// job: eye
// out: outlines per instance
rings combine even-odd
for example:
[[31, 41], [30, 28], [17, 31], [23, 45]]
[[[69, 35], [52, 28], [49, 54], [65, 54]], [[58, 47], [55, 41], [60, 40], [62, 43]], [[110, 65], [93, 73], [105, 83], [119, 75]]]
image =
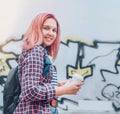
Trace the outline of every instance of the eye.
[[44, 31], [45, 30], [49, 30], [49, 26], [43, 26]]
[[53, 29], [53, 32], [56, 33], [57, 33], [57, 29]]

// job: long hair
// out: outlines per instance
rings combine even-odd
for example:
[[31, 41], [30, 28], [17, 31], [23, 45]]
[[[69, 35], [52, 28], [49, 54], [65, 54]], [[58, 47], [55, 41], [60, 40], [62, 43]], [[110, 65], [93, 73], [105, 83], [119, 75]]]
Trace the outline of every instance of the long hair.
[[53, 14], [45, 13], [41, 13], [43, 14], [38, 14], [32, 22], [29, 27], [27, 31], [24, 36], [23, 40], [23, 44], [22, 49], [24, 51], [26, 51], [33, 48], [37, 45], [41, 45], [43, 43], [43, 39], [42, 28], [44, 23], [48, 18], [52, 18], [56, 21], [57, 25], [57, 35], [55, 40], [52, 44], [52, 45], [48, 47], [48, 54], [53, 57], [53, 59], [54, 61], [56, 57], [59, 49], [60, 41], [60, 26], [56, 18]]

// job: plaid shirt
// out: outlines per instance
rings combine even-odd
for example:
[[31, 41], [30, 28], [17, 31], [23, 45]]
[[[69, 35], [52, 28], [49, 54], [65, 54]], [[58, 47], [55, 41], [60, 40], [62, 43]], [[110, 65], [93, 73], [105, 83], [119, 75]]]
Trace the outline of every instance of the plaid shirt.
[[[19, 56], [18, 67], [18, 73], [21, 85], [21, 90], [20, 101], [14, 112], [14, 114], [51, 114], [50, 110], [50, 106], [49, 102], [55, 97], [55, 90], [54, 86], [51, 85], [51, 80], [53, 76], [53, 66], [50, 64], [46, 65], [44, 59], [48, 56], [45, 48], [41, 46], [36, 46], [32, 49], [24, 52]], [[45, 66], [49, 67], [47, 66], [50, 65], [49, 69], [49, 75], [47, 76], [43, 75], [44, 73], [44, 68]]]

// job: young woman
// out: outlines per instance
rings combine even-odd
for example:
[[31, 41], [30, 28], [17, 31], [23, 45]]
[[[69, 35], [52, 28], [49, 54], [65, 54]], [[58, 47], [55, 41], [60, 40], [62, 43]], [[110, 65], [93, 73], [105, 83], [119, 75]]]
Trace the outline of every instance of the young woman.
[[51, 101], [56, 97], [66, 94], [76, 94], [79, 90], [82, 84], [82, 82], [76, 84], [70, 81], [58, 83], [57, 85], [57, 78], [55, 74], [55, 68], [52, 64], [52, 63], [56, 58], [58, 51], [60, 43], [60, 28], [59, 24], [57, 20], [53, 14], [43, 13], [38, 15], [37, 15], [34, 20], [33, 20], [26, 33], [23, 40], [22, 53], [19, 57], [18, 62], [18, 73], [21, 86], [21, 90], [20, 101], [14, 112], [14, 114], [51, 114], [50, 107]]

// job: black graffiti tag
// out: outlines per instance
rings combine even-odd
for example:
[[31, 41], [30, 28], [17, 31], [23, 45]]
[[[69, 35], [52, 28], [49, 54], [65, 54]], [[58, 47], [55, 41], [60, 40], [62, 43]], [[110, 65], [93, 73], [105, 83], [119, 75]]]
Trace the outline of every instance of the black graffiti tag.
[[120, 110], [120, 85], [118, 88], [116, 85], [112, 84], [108, 84], [103, 88], [102, 93], [102, 95], [107, 99], [111, 101], [112, 101], [114, 107], [116, 111]]

